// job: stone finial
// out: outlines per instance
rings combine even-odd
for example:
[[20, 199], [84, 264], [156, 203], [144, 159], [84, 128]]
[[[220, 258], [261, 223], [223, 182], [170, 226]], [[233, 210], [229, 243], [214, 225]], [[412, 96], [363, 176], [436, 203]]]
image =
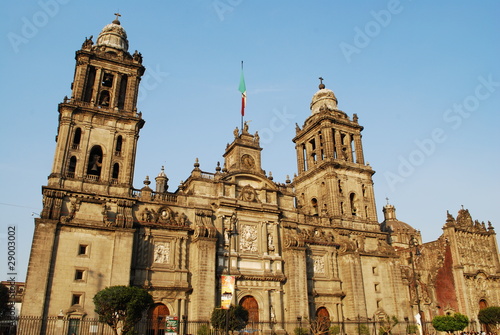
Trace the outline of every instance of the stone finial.
[[325, 89], [325, 85], [323, 83], [324, 78], [320, 77], [319, 76], [320, 83], [318, 87], [320, 88], [318, 89]]

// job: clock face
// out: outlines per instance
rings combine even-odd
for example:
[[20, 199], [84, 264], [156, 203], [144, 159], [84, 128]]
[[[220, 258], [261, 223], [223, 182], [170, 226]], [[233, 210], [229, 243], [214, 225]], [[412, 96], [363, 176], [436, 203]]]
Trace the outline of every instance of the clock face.
[[241, 157], [241, 163], [243, 168], [250, 169], [254, 168], [255, 164], [254, 160], [251, 155], [246, 154]]

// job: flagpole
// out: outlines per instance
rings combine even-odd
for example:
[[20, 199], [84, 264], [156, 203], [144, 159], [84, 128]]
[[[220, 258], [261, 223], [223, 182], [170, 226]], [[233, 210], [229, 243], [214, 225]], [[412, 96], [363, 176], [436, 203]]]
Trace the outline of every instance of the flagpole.
[[[243, 128], [244, 118], [244, 114], [242, 111], [241, 116], [241, 131], [243, 134]], [[243, 75], [243, 61], [241, 61], [241, 71]]]

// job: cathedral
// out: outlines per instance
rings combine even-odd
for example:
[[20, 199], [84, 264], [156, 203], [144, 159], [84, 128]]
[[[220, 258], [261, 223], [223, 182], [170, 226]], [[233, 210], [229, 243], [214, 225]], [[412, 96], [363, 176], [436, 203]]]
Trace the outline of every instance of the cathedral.
[[[263, 333], [292, 333], [297, 320], [308, 320], [321, 316], [338, 323], [354, 320], [378, 320], [394, 316], [402, 321], [415, 322], [419, 314], [425, 325], [436, 316], [460, 311], [474, 321], [480, 308], [500, 305], [500, 262], [493, 224], [475, 221], [466, 208], [442, 218], [443, 234], [434, 242], [422, 243], [420, 231], [397, 219], [395, 207], [388, 203], [383, 207], [384, 219], [378, 222], [372, 177], [375, 172], [365, 160], [360, 125], [356, 114], [350, 115], [339, 109], [336, 95], [321, 82], [310, 104], [310, 113], [301, 126], [297, 124], [295, 138], [297, 174], [283, 183], [274, 181], [262, 168], [260, 137], [245, 124], [241, 129], [227, 130], [230, 143], [220, 150], [224, 161], [211, 172], [201, 170], [197, 162], [176, 190], [169, 190], [168, 179], [163, 167], [153, 181], [146, 177], [141, 188], [132, 187], [138, 138], [145, 121], [136, 107], [141, 77], [145, 72], [140, 52], [129, 53], [129, 44], [125, 30], [117, 19], [104, 27], [95, 41], [86, 38], [77, 55], [71, 95], [58, 105], [59, 119], [54, 160], [47, 184], [43, 189], [43, 210], [36, 220], [21, 316], [46, 318], [55, 317], [74, 320], [95, 318], [93, 298], [98, 291], [113, 285], [131, 285], [146, 288], [156, 301], [147, 313], [149, 317], [175, 315], [193, 321], [208, 321], [213, 310], [229, 297], [229, 303], [243, 305], [249, 312], [251, 321], [260, 324]], [[232, 288], [228, 293], [223, 278], [232, 278]], [[39, 334], [48, 333], [47, 326], [41, 323]], [[345, 326], [341, 331], [346, 334], [356, 331]]]

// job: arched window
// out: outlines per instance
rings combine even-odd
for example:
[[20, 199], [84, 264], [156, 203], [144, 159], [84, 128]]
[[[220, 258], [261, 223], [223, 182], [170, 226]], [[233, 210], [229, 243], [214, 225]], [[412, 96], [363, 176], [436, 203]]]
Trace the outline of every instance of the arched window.
[[307, 154], [306, 147], [303, 143], [302, 147], [302, 151], [303, 167], [302, 165], [303, 171], [307, 171], [308, 169]]
[[89, 176], [93, 176], [94, 177], [89, 179], [93, 179], [98, 180], [101, 174], [102, 159], [103, 155], [102, 150], [100, 146], [96, 145], [91, 149], [88, 161], [87, 171], [87, 175]]
[[313, 211], [313, 215], [318, 216], [319, 212], [318, 211], [318, 202], [316, 198], [312, 198], [311, 200], [311, 204]]
[[165, 317], [170, 315], [168, 307], [161, 303], [156, 303], [158, 304], [153, 305], [148, 312], [148, 319], [150, 320], [149, 329], [147, 334], [156, 335], [164, 334], [165, 324]]
[[115, 163], [113, 166], [112, 175], [112, 179], [117, 180], [119, 176], [119, 163]]
[[113, 75], [109, 73], [105, 73], [103, 77], [102, 85], [106, 87], [112, 87], [114, 77]]
[[100, 95], [99, 101], [99, 105], [102, 106], [106, 107], [110, 105], [110, 95], [109, 91], [105, 90], [103, 90]]
[[354, 139], [351, 135], [350, 142], [350, 147], [352, 155], [352, 162], [356, 162], [356, 153]]
[[126, 94], [128, 79], [127, 75], [122, 75], [121, 79], [120, 84], [118, 99], [118, 107], [119, 109], [123, 109], [125, 104]]
[[70, 159], [69, 163], [67, 176], [70, 178], [74, 178], [75, 176], [76, 167], [77, 163], [77, 158], [74, 156], [73, 155]]
[[115, 151], [115, 156], [121, 156], [122, 147], [123, 141], [123, 139], [121, 135], [120, 134], [117, 138], [116, 142]]
[[92, 102], [93, 90], [96, 74], [96, 68], [92, 66], [89, 66], [88, 70], [87, 75], [85, 86], [82, 97], [83, 101], [88, 102]]
[[355, 203], [356, 198], [355, 193], [352, 193], [349, 195], [350, 203], [351, 214], [356, 217], [357, 213], [357, 209]]
[[81, 137], [82, 131], [81, 133], [81, 128], [76, 128], [73, 138], [72, 149], [79, 149], [80, 141], [81, 141]]
[[259, 309], [258, 304], [256, 300], [253, 296], [246, 296], [241, 299], [240, 304], [242, 306], [249, 312], [249, 317], [248, 321], [249, 323], [254, 322], [259, 322]]

